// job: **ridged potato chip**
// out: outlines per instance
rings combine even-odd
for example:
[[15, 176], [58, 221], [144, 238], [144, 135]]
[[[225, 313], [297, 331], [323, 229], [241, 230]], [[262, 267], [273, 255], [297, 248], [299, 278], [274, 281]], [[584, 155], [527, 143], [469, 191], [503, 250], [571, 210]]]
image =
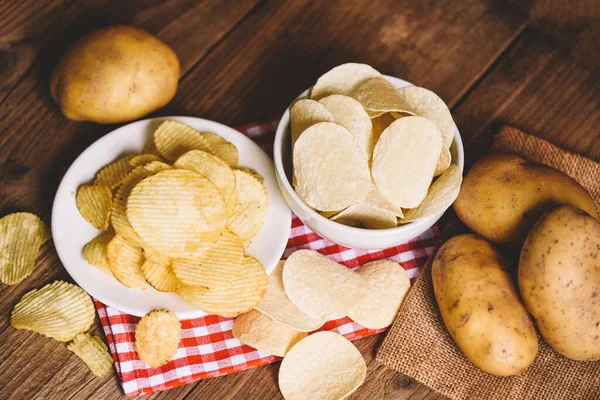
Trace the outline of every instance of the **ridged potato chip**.
[[279, 370], [278, 381], [280, 390], [285, 400], [338, 400], [345, 399], [357, 389], [364, 381], [367, 370], [366, 364], [361, 354], [353, 344], [341, 335], [331, 332], [323, 331], [308, 336], [299, 342], [287, 353], [282, 362]]
[[232, 332], [234, 336], [243, 343], [254, 348], [268, 353], [274, 355], [282, 357], [298, 342], [302, 339], [307, 336], [307, 332], [299, 332], [287, 326], [281, 325], [269, 317], [256, 310], [251, 310], [238, 316], [234, 322]]
[[334, 117], [325, 106], [316, 101], [308, 99], [301, 99], [293, 104], [290, 110], [290, 123], [291, 129], [292, 147], [303, 132], [309, 127], [320, 122], [335, 122]]
[[455, 201], [459, 193], [462, 181], [462, 174], [458, 166], [452, 164], [430, 187], [427, 195], [418, 207], [411, 209], [407, 211], [405, 217], [401, 222], [408, 222], [432, 216], [444, 211]]
[[14, 307], [11, 316], [11, 325], [17, 329], [27, 329], [61, 341], [70, 341], [79, 333], [87, 331], [95, 320], [95, 309], [91, 297], [79, 287], [70, 283], [62, 281], [56, 281], [39, 289], [35, 289], [26, 293]]
[[33, 214], [21, 212], [10, 214], [0, 218], [0, 282], [9, 285], [13, 285], [22, 281], [32, 273], [35, 267], [35, 262], [38, 256], [40, 248], [50, 237], [50, 231], [41, 219]]
[[331, 218], [334, 221], [339, 221], [343, 222], [348, 221], [358, 221], [364, 226], [369, 229], [387, 229], [397, 227], [397, 217], [394, 213], [369, 206], [370, 205], [360, 202], [345, 209]]
[[351, 134], [343, 127], [334, 123], [322, 122], [310, 127], [305, 131], [295, 144], [293, 152], [293, 165], [297, 183], [296, 190], [299, 196], [310, 206], [320, 211], [338, 211], [358, 202], [364, 197], [369, 189], [371, 179], [368, 162], [352, 138]]
[[152, 154], [160, 156], [160, 154], [157, 148], [156, 147], [154, 140], [154, 136], [152, 136], [145, 144], [143, 149], [141, 153], [144, 154]]
[[204, 137], [197, 131], [188, 125], [175, 121], [164, 121], [154, 133], [154, 140], [156, 147], [161, 155], [167, 160], [173, 162], [183, 154], [191, 150], [200, 150], [205, 151], [211, 154], [215, 154], [215, 151], [205, 137]]
[[264, 268], [259, 261], [252, 257], [245, 257], [239, 274], [230, 284], [227, 288], [209, 289], [199, 286], [182, 285], [176, 292], [185, 301], [209, 314], [219, 315], [225, 317], [234, 317], [255, 307], [262, 299], [265, 293], [268, 281]]
[[146, 281], [141, 269], [144, 259], [141, 248], [130, 243], [121, 236], [117, 234], [112, 238], [107, 247], [107, 257], [108, 265], [113, 275], [124, 285], [130, 288], [139, 289], [148, 289], [151, 287]]
[[388, 112], [397, 112], [413, 114], [405, 102], [403, 97], [399, 95], [398, 91], [392, 84], [382, 77], [378, 77], [366, 81], [359, 86], [352, 92], [351, 96], [355, 98], [364, 108], [370, 117], [377, 117]]
[[210, 133], [201, 133], [202, 137], [210, 144], [211, 148], [214, 152], [213, 154], [219, 158], [227, 163], [230, 167], [235, 168], [238, 162], [238, 152], [237, 148], [233, 144], [226, 140], [218, 134]]
[[367, 294], [369, 289], [368, 284], [364, 279], [349, 269], [329, 259], [316, 251], [308, 250], [298, 250], [290, 255], [284, 265], [282, 278], [286, 294], [292, 303], [303, 312], [314, 318], [330, 320], [344, 317], [361, 302], [362, 298]]
[[334, 122], [346, 128], [351, 134], [357, 144], [363, 151], [365, 158], [370, 159], [375, 143], [373, 139], [373, 128], [371, 120], [369, 116], [360, 103], [351, 97], [335, 94], [323, 98], [318, 102], [322, 104], [330, 111], [334, 118]]
[[133, 167], [143, 166], [144, 165], [154, 161], [162, 161], [163, 159], [159, 155], [155, 154], [141, 154], [133, 157], [129, 160], [129, 164]]
[[216, 242], [225, 227], [227, 220], [227, 210], [222, 194], [210, 180], [196, 173], [186, 170], [174, 169], [162, 171], [143, 180], [134, 187], [127, 200], [127, 218], [140, 238], [151, 247], [170, 257], [184, 257], [206, 246], [207, 242]]
[[146, 259], [142, 265], [141, 269], [144, 279], [155, 289], [162, 292], [173, 292], [182, 284], [173, 271], [171, 263], [159, 263]]
[[244, 248], [243, 244], [238, 236], [227, 230], [225, 230], [217, 241], [204, 254], [193, 259], [173, 259], [172, 264], [173, 270], [178, 279], [184, 284], [191, 285], [199, 285], [210, 289], [225, 288], [229, 286], [233, 280], [237, 278], [242, 268], [242, 262], [244, 258]]
[[369, 291], [357, 307], [350, 311], [348, 316], [356, 322], [370, 329], [380, 329], [391, 325], [402, 303], [404, 298], [410, 287], [410, 281], [406, 272], [399, 264], [388, 260], [380, 260], [370, 262], [358, 268], [355, 272], [364, 278], [369, 284]]
[[285, 262], [282, 259], [268, 277], [268, 284], [265, 295], [259, 304], [253, 308], [268, 316], [280, 324], [301, 332], [311, 332], [321, 327], [326, 321], [321, 318], [313, 318], [303, 312], [291, 302], [285, 292], [282, 276]]
[[250, 173], [237, 169], [234, 172], [236, 179], [236, 190], [237, 204], [232, 214], [229, 215], [227, 222], [227, 228], [243, 240], [254, 238], [259, 232], [263, 225], [269, 202], [268, 194], [263, 184]]
[[319, 100], [324, 97], [334, 94], [350, 95], [355, 89], [367, 80], [383, 76], [379, 72], [370, 66], [365, 64], [355, 63], [347, 63], [338, 66], [332, 69], [320, 77], [311, 91], [311, 99], [315, 100]]
[[172, 169], [172, 166], [164, 162], [160, 161], [152, 161], [142, 166], [146, 169], [146, 170], [152, 173], [156, 173], [162, 171], [170, 169]]
[[169, 362], [175, 357], [181, 338], [181, 324], [177, 316], [169, 310], [155, 310], [142, 317], [135, 329], [135, 347], [139, 358], [149, 366], [153, 368], [159, 367]]
[[93, 374], [98, 377], [102, 377], [109, 373], [112, 368], [113, 363], [113, 359], [109, 351], [107, 346], [100, 337], [90, 335], [86, 333], [79, 333], [74, 338], [72, 342], [67, 345], [67, 348], [78, 356], [88, 367]]
[[419, 205], [425, 197], [432, 180], [438, 158], [442, 148], [441, 134], [435, 124], [423, 117], [409, 116], [400, 119], [391, 124], [382, 134], [374, 150], [372, 162], [372, 174], [377, 187], [386, 198], [398, 206], [404, 208], [413, 208]]
[[76, 205], [82, 217], [92, 225], [98, 229], [104, 231], [108, 230], [112, 205], [112, 191], [109, 187], [101, 184], [82, 185], [78, 190], [76, 197]]
[[113, 275], [108, 265], [107, 256], [107, 250], [108, 244], [114, 236], [114, 233], [110, 232], [104, 232], [90, 241], [90, 242], [83, 247], [83, 257], [89, 264], [97, 267], [109, 274]]
[[254, 169], [241, 167], [242, 168], [236, 168], [240, 170], [248, 173], [258, 180], [264, 187], [264, 177], [261, 175], [256, 171]]
[[434, 177], [436, 177], [440, 175], [445, 171], [447, 170], [451, 163], [451, 154], [448, 148], [442, 146], [442, 149], [437, 161], [434, 173]]
[[133, 168], [129, 162], [135, 155], [128, 155], [118, 159], [100, 170], [97, 174], [93, 183], [108, 186], [112, 190], [119, 186]]

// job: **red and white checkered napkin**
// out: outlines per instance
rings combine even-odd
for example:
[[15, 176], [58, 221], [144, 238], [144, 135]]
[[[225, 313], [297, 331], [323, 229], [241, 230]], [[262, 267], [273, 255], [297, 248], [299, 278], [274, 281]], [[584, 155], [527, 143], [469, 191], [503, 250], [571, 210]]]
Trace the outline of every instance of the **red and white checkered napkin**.
[[[271, 363], [281, 359], [243, 344], [232, 336], [233, 319], [211, 315], [194, 319], [182, 320], [182, 339], [174, 360], [159, 368], [151, 368], [138, 359], [135, 349], [134, 330], [139, 318], [121, 312], [96, 301], [94, 301], [126, 396], [144, 395], [172, 388], [198, 380], [224, 375]], [[400, 263], [407, 271], [411, 279], [418, 275], [419, 269], [424, 263], [436, 244], [439, 232], [436, 225], [410, 242], [383, 250], [373, 251], [346, 248], [322, 238], [313, 232], [294, 215], [292, 222], [292, 228], [289, 239], [283, 258], [287, 258], [290, 254], [299, 249], [310, 249], [315, 250], [350, 268], [357, 267], [371, 260], [388, 259]], [[321, 329], [338, 332], [350, 340], [360, 339], [386, 330], [371, 330], [363, 327], [347, 318], [327, 322]], [[247, 125], [237, 128], [258, 142], [268, 153], [272, 144], [272, 137], [277, 121], [273, 120], [263, 123]]]

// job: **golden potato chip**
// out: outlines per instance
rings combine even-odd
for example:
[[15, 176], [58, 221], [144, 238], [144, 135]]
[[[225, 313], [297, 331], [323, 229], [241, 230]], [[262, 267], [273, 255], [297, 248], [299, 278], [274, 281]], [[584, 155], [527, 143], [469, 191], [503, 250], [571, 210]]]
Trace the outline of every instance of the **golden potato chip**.
[[14, 307], [11, 316], [11, 325], [17, 329], [27, 329], [61, 341], [70, 341], [79, 333], [87, 331], [95, 320], [95, 309], [91, 297], [79, 287], [70, 283], [62, 281], [56, 281], [39, 289], [35, 289], [26, 293]]
[[181, 283], [175, 274], [170, 263], [158, 263], [146, 259], [142, 265], [141, 268], [142, 273], [146, 281], [154, 288], [159, 291], [166, 292], [173, 292], [179, 287]]
[[147, 245], [145, 245], [142, 249], [143, 254], [145, 259], [146, 259], [158, 264], [169, 264], [170, 266], [172, 259], [167, 256], [154, 249]]
[[369, 284], [370, 290], [357, 307], [350, 311], [348, 316], [356, 322], [370, 329], [380, 329], [389, 326], [393, 321], [402, 303], [404, 298], [410, 287], [410, 281], [406, 272], [399, 264], [388, 260], [379, 260], [370, 262], [358, 268], [355, 272], [364, 278]]
[[79, 188], [77, 193], [76, 200], [77, 207], [83, 218], [96, 228], [104, 231], [108, 230], [112, 205], [112, 191], [109, 187], [102, 184], [93, 184], [89, 185], [84, 185]]
[[279, 324], [268, 316], [256, 310], [251, 310], [238, 316], [235, 321], [232, 330], [233, 336], [245, 344], [259, 350], [264, 351], [270, 354], [282, 357], [299, 341], [308, 335], [306, 332], [299, 332], [287, 326]]
[[0, 219], [0, 282], [9, 285], [17, 284], [26, 278], [33, 272], [41, 245], [50, 238], [50, 231], [41, 219], [33, 214], [21, 212], [7, 215]]
[[260, 302], [265, 294], [266, 288], [268, 282], [267, 275], [262, 265], [259, 261], [252, 257], [245, 257], [242, 264], [239, 275], [231, 281], [230, 285], [225, 288], [210, 289], [200, 286], [182, 285], [176, 292], [185, 301], [209, 314], [219, 315], [225, 317], [234, 317], [242, 313], [250, 310]]
[[129, 162], [135, 155], [128, 155], [118, 159], [100, 170], [97, 174], [93, 183], [108, 186], [112, 190], [119, 186], [133, 168]]
[[233, 213], [229, 215], [227, 223], [227, 228], [242, 239], [251, 239], [258, 234], [263, 224], [268, 208], [269, 201], [268, 194], [263, 184], [250, 173], [242, 170], [234, 170], [236, 181], [236, 190], [237, 204]]
[[373, 128], [372, 129], [373, 147], [374, 147], [384, 130], [388, 128], [390, 124], [391, 124], [397, 120], [389, 113], [385, 113], [377, 117], [371, 119], [372, 124]]
[[359, 86], [352, 92], [351, 96], [355, 98], [364, 108], [371, 117], [376, 117], [388, 112], [395, 112], [412, 113], [409, 109], [402, 96], [400, 96], [397, 90], [392, 84], [382, 77], [378, 77], [366, 81]]
[[164, 121], [154, 133], [154, 141], [157, 148], [162, 157], [169, 161], [173, 162], [183, 154], [191, 150], [200, 150], [205, 151], [211, 154], [216, 154], [207, 139], [201, 135], [198, 131], [187, 125], [176, 121]]
[[450, 166], [451, 162], [451, 154], [448, 148], [442, 146], [442, 149], [437, 161], [436, 166], [434, 173], [434, 177], [436, 177], [440, 175]]
[[349, 95], [359, 86], [367, 80], [383, 76], [379, 72], [370, 66], [365, 64], [353, 63], [347, 63], [338, 66], [332, 69], [320, 77], [311, 91], [311, 99], [315, 100], [319, 100], [324, 97], [335, 94]]
[[361, 227], [361, 223], [358, 221], [348, 218], [337, 218], [335, 222], [348, 226], [353, 227]]
[[159, 156], [161, 155], [156, 147], [154, 140], [154, 136], [152, 134], [152, 137], [147, 140], [143, 148], [141, 153], [144, 154], [151, 154]]
[[166, 170], [171, 169], [172, 169], [172, 166], [164, 162], [160, 161], [152, 161], [142, 166], [146, 169], [146, 170], [154, 174], [155, 173]]
[[155, 310], [142, 317], [135, 329], [135, 346], [139, 359], [152, 368], [157, 368], [169, 362], [175, 357], [181, 338], [181, 324], [177, 316], [169, 310]]
[[365, 196], [371, 182], [371, 178], [368, 163], [363, 154], [352, 138], [350, 133], [343, 127], [334, 123], [322, 122], [308, 128], [297, 141], [293, 151], [293, 163], [295, 176], [297, 181], [296, 190], [299, 196], [310, 206], [320, 211], [338, 211], [358, 202]]
[[432, 180], [438, 158], [442, 148], [441, 137], [439, 130], [435, 124], [423, 117], [409, 116], [395, 121], [383, 132], [374, 150], [372, 162], [372, 175], [379, 191], [389, 200], [398, 206], [404, 208], [413, 208], [420, 204], [425, 197]]
[[174, 259], [172, 262], [172, 267], [175, 274], [182, 283], [189, 285], [199, 285], [211, 289], [228, 287], [232, 280], [236, 279], [242, 268], [242, 262], [244, 258], [244, 247], [242, 242], [238, 236], [227, 230], [225, 230], [217, 241], [203, 254], [193, 259]]
[[113, 363], [113, 359], [108, 349], [108, 347], [99, 336], [93, 336], [86, 333], [79, 333], [74, 338], [72, 342], [67, 345], [67, 348], [78, 356], [88, 367], [93, 374], [98, 377], [102, 377], [109, 373], [112, 368]]
[[437, 125], [440, 131], [442, 138], [442, 143], [445, 148], [449, 148], [453, 141], [454, 129], [454, 124], [452, 116], [445, 102], [435, 93], [427, 89], [416, 86], [411, 86], [398, 89], [399, 96], [401, 96], [409, 111], [416, 115], [427, 118]]
[[248, 173], [258, 180], [264, 187], [264, 177], [261, 175], [256, 171], [254, 169], [241, 167], [242, 168], [236, 168], [240, 170]]
[[115, 235], [111, 232], [104, 232], [90, 241], [90, 242], [83, 247], [83, 257], [89, 264], [97, 267], [109, 274], [113, 275], [108, 265], [107, 256], [107, 250], [108, 244]]
[[163, 160], [159, 155], [155, 154], [141, 154], [133, 157], [129, 160], [129, 164], [133, 167], [143, 166], [144, 165], [154, 161], [161, 161]]
[[364, 203], [360, 202], [347, 208], [331, 218], [334, 221], [343, 220], [358, 221], [364, 226], [369, 229], [387, 229], [397, 227], [397, 216], [391, 212], [372, 207]]
[[301, 99], [293, 104], [290, 110], [290, 120], [292, 143], [292, 148], [300, 136], [307, 128], [320, 122], [334, 122], [334, 117], [325, 106], [316, 101], [308, 99]]
[[238, 162], [238, 151], [236, 147], [231, 143], [226, 140], [218, 134], [210, 133], [201, 133], [202, 137], [210, 144], [211, 148], [214, 152], [213, 154], [219, 158], [227, 163], [230, 167], [235, 168]]
[[462, 174], [458, 166], [452, 164], [431, 186], [427, 195], [419, 206], [407, 211], [405, 217], [401, 222], [408, 222], [432, 216], [445, 211], [456, 199], [459, 193], [462, 181]]
[[224, 228], [227, 220], [227, 211], [223, 197], [215, 185], [208, 179], [189, 170], [172, 169], [159, 172], [139, 182], [133, 189], [127, 200], [126, 216], [139, 237], [152, 248], [170, 257], [184, 257], [205, 246], [207, 242], [215, 242]]
[[355, 391], [364, 381], [367, 369], [366, 364], [361, 354], [353, 344], [341, 335], [331, 332], [324, 331], [312, 334], [301, 340], [287, 353], [282, 362], [279, 371], [278, 379], [280, 391], [286, 400], [340, 400], [346, 398]]
[[300, 310], [293, 304], [285, 293], [282, 276], [285, 261], [281, 260], [268, 277], [268, 284], [265, 296], [258, 305], [253, 308], [268, 316], [280, 324], [301, 332], [310, 332], [319, 328], [326, 322], [324, 319], [311, 317]]
[[351, 134], [358, 146], [362, 149], [367, 160], [370, 159], [375, 143], [373, 136], [372, 123], [369, 116], [360, 103], [351, 97], [342, 95], [330, 95], [318, 101], [322, 104], [330, 111], [334, 118], [334, 122], [346, 128]]
[[309, 250], [298, 250], [290, 255], [284, 265], [282, 278], [286, 294], [292, 303], [302, 311], [313, 318], [330, 320], [346, 316], [366, 295], [369, 289], [367, 282], [361, 277], [346, 267], [335, 262], [315, 251]]
[[116, 234], [107, 245], [107, 260], [109, 268], [114, 276], [125, 286], [136, 289], [148, 289], [151, 287], [145, 280], [141, 269], [144, 259], [141, 248], [129, 243], [121, 236]]

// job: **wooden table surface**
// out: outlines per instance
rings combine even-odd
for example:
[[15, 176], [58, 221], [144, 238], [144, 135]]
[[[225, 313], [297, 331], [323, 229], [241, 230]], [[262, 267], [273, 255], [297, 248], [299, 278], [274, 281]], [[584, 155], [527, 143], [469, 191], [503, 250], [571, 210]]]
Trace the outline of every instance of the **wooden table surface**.
[[[600, 161], [600, 80], [597, 73], [583, 68], [564, 54], [551, 39], [534, 31], [521, 14], [501, 2], [468, 0], [447, 1], [339, 0], [320, 1], [250, 0], [200, 1], [186, 0], [96, 0], [83, 2], [72, 0], [0, 0], [0, 216], [17, 211], [35, 212], [49, 223], [51, 205], [61, 172], [83, 149], [116, 126], [69, 121], [61, 115], [48, 92], [48, 77], [59, 56], [81, 35], [97, 27], [119, 22], [143, 27], [173, 47], [181, 60], [182, 72], [179, 89], [173, 101], [155, 115], [186, 115], [203, 117], [231, 125], [260, 120], [281, 113], [292, 99], [332, 66], [351, 61], [369, 63], [382, 72], [435, 90], [450, 106], [467, 148], [467, 158], [470, 162], [489, 145], [491, 134], [503, 123], [511, 124], [570, 150]], [[115, 374], [96, 379], [64, 344], [28, 331], [12, 329], [8, 314], [23, 293], [57, 279], [69, 279], [50, 242], [44, 245], [34, 273], [22, 283], [12, 286], [0, 285], [0, 399], [114, 399], [124, 397]], [[280, 398], [276, 381], [278, 363], [223, 377], [192, 383], [148, 398], [233, 399]], [[355, 342], [369, 364], [366, 382], [351, 398], [355, 399], [440, 399], [428, 388], [375, 362], [374, 355], [384, 336], [380, 335]]]

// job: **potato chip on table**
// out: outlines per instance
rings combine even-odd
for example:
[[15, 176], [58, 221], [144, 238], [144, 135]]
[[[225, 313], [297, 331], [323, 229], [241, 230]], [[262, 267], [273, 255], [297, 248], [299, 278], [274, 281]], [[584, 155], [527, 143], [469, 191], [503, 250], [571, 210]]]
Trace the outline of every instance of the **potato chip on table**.
[[90, 335], [86, 333], [79, 333], [74, 338], [72, 342], [68, 344], [67, 348], [78, 356], [88, 367], [92, 373], [98, 377], [102, 377], [109, 373], [112, 368], [113, 363], [113, 359], [109, 351], [107, 346], [100, 337]]
[[135, 329], [135, 346], [138, 357], [150, 367], [155, 368], [165, 364], [174, 358], [178, 348], [181, 337], [181, 324], [177, 316], [173, 313], [167, 310], [155, 310], [142, 317]]

